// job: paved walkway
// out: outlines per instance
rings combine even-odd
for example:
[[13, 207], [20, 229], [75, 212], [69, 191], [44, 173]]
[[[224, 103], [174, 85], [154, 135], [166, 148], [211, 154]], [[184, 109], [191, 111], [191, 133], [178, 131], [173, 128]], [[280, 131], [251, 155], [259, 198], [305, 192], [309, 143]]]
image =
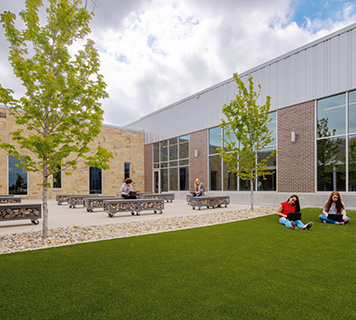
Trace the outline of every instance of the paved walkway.
[[[200, 210], [193, 210], [192, 207], [188, 206], [185, 200], [177, 199], [170, 203], [165, 202], [164, 207], [163, 214], [155, 214], [150, 211], [144, 211], [138, 216], [133, 216], [130, 212], [118, 213], [113, 218], [109, 218], [107, 214], [101, 209], [94, 209], [94, 212], [88, 212], [81, 206], [70, 210], [67, 204], [58, 205], [54, 199], [49, 199], [49, 228], [77, 226], [87, 226], [100, 225], [115, 224], [123, 222], [157, 220], [162, 218], [181, 217], [196, 215], [200, 215], [205, 213], [220, 212], [224, 212], [242, 209], [248, 209], [251, 205], [231, 203], [227, 208], [221, 208], [211, 209], [203, 208]], [[22, 220], [0, 221], [0, 234], [6, 234], [19, 233], [29, 231], [42, 231], [42, 219], [39, 219], [40, 223], [37, 225], [32, 224], [30, 220]], [[41, 203], [41, 200], [23, 200], [23, 203]]]

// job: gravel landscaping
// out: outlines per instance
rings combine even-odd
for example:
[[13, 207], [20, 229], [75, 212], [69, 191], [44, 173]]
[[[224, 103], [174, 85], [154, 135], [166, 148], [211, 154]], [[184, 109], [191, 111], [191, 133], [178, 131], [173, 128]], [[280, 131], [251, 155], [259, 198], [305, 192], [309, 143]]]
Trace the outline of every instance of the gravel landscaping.
[[40, 231], [17, 233], [0, 235], [0, 254], [30, 250], [87, 242], [126, 237], [145, 234], [165, 232], [170, 231], [211, 225], [224, 223], [247, 219], [267, 215], [274, 214], [278, 211], [276, 207], [257, 207], [253, 212], [249, 209], [245, 209], [214, 213], [203, 213], [196, 215], [181, 217], [164, 218], [156, 220], [149, 220], [134, 222], [129, 222], [113, 224], [97, 225], [83, 227], [74, 225], [66, 228], [54, 228], [49, 230], [49, 238], [42, 239]]

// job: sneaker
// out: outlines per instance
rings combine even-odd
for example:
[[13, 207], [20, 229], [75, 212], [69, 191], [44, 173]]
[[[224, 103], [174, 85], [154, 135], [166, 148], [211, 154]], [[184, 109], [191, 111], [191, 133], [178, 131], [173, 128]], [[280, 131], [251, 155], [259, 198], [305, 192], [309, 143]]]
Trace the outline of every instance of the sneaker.
[[298, 228], [295, 222], [293, 221], [291, 221], [291, 228], [295, 230], [299, 229]]
[[314, 223], [312, 222], [307, 223], [306, 225], [304, 225], [302, 229], [305, 230], [309, 230], [312, 226], [313, 228]]

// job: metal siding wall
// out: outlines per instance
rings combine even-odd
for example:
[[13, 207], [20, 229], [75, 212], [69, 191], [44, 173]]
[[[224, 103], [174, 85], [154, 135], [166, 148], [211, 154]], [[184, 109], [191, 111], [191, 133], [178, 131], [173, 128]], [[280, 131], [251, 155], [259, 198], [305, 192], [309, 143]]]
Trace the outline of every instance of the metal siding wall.
[[356, 63], [355, 59], [356, 53], [356, 29], [353, 29], [353, 30], [349, 32], [350, 36], [349, 38], [351, 43], [351, 45], [349, 45], [350, 50], [348, 62], [349, 64], [349, 69], [348, 67], [349, 73], [349, 79], [350, 83], [349, 87], [354, 88], [356, 88]]
[[305, 82], [305, 96], [306, 100], [310, 100], [313, 99], [313, 95], [315, 91], [315, 76], [316, 72], [315, 59], [315, 50], [312, 48], [308, 48], [305, 53], [306, 54], [305, 75], [306, 73]]
[[347, 88], [349, 83], [348, 78], [348, 56], [350, 53], [349, 43], [348, 39], [349, 37], [349, 33], [344, 33], [346, 34], [342, 34], [339, 36], [338, 53], [338, 84], [338, 88], [337, 92], [343, 91], [342, 90], [342, 88]]
[[[356, 64], [354, 57], [356, 53], [356, 23], [342, 32], [333, 34], [318, 41], [312, 43], [292, 52], [239, 75], [243, 81], [247, 81], [249, 75], [253, 75], [255, 87], [261, 83], [262, 91], [258, 103], [264, 104], [268, 94], [272, 99], [271, 110], [275, 110], [285, 106], [289, 106], [338, 93], [344, 91], [356, 88]], [[146, 131], [145, 144], [193, 132], [218, 125], [222, 117], [221, 109], [224, 104], [230, 103], [237, 93], [236, 84], [231, 78], [224, 82], [200, 92], [199, 98], [192, 96], [185, 99], [127, 126], [126, 127]]]

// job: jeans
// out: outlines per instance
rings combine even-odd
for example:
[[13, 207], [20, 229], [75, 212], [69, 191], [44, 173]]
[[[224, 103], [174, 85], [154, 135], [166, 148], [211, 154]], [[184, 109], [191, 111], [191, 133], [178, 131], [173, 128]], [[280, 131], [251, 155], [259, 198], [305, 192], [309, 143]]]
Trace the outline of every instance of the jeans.
[[203, 193], [201, 192], [195, 195], [192, 196], [194, 197], [198, 197], [203, 195]]
[[[284, 217], [283, 217], [279, 219], [279, 223], [280, 223], [284, 225], [289, 228], [291, 227], [291, 221], [288, 219]], [[297, 221], [293, 221], [296, 223], [297, 227], [301, 228], [305, 225], [299, 220], [295, 220]]]
[[343, 220], [337, 221], [327, 218], [326, 215], [322, 214], [319, 215], [319, 219], [320, 219], [329, 223], [337, 224], [335, 223], [338, 222], [342, 222], [346, 223], [350, 221], [350, 219], [348, 216], [347, 219], [349, 220], [345, 221]]

